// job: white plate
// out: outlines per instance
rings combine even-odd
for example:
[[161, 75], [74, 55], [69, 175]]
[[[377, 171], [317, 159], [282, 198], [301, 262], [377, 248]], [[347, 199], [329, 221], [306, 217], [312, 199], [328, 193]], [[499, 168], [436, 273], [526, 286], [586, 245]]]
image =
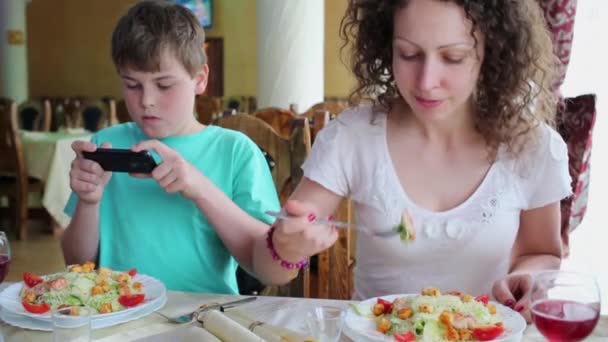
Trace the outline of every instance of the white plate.
[[[142, 282], [145, 295], [145, 299], [143, 303], [135, 307], [129, 308], [121, 311], [103, 314], [96, 314], [92, 316], [92, 321], [109, 318], [118, 318], [126, 316], [133, 312], [137, 312], [150, 305], [159, 299], [166, 296], [166, 289], [163, 283], [156, 279], [142, 274], [138, 274], [134, 277], [134, 281]], [[34, 319], [51, 322], [51, 317], [50, 313], [40, 314], [35, 314], [28, 312], [24, 309], [19, 296], [19, 293], [24, 285], [22, 281], [11, 285], [0, 293], [0, 305], [3, 311], [7, 311], [12, 314], [30, 317]]]
[[[354, 341], [368, 342], [375, 341], [395, 342], [394, 338], [385, 335], [376, 331], [376, 327], [374, 319], [358, 315], [350, 306], [345, 319], [344, 333]], [[507, 307], [495, 302], [490, 302], [497, 306], [497, 313], [503, 321], [507, 333], [503, 335], [500, 339], [493, 340], [493, 342], [520, 342], [527, 324], [521, 315]], [[401, 294], [399, 295], [391, 295], [379, 297], [391, 302], [395, 299], [401, 297], [417, 296], [413, 294]], [[364, 306], [369, 306], [370, 310], [377, 301], [377, 297], [360, 302]]]
[[[164, 295], [161, 297], [156, 299], [145, 306], [136, 307], [140, 309], [136, 311], [131, 311], [126, 315], [122, 317], [103, 317], [91, 321], [91, 329], [99, 329], [135, 320], [146, 316], [162, 308], [165, 304], [168, 298]], [[0, 309], [0, 319], [5, 322], [16, 327], [32, 330], [49, 331], [53, 331], [52, 322], [29, 317], [12, 313], [4, 309]]]

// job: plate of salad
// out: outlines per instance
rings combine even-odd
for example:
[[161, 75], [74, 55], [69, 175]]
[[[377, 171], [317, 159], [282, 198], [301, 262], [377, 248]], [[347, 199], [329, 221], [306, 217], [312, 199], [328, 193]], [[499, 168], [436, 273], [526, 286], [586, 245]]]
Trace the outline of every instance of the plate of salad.
[[445, 341], [483, 341], [512, 342], [521, 341], [527, 323], [520, 314], [501, 304], [490, 301], [488, 295], [473, 296], [455, 291], [443, 294], [437, 288], [425, 288], [418, 294], [399, 294], [372, 298], [350, 306], [345, 321], [344, 333], [355, 341], [380, 341], [405, 342], [422, 341], [426, 342]]
[[92, 320], [123, 317], [135, 312], [139, 312], [148, 306], [157, 304], [166, 297], [166, 288], [161, 282], [154, 278], [140, 274], [134, 269], [127, 271], [118, 271], [102, 267], [96, 269], [92, 262], [87, 262], [81, 265], [71, 265], [63, 272], [42, 276], [27, 272], [23, 274], [23, 282], [13, 284], [0, 293], [0, 304], [2, 308], [12, 314], [30, 317], [38, 320], [51, 321], [51, 310], [59, 307], [84, 306], [95, 310]]

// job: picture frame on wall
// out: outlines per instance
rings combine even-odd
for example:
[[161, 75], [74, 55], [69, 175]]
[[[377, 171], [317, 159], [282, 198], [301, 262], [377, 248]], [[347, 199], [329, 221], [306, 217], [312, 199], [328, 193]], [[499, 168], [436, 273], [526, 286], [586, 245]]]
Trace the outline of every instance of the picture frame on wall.
[[193, 12], [199, 20], [200, 24], [205, 29], [210, 29], [213, 25], [213, 0], [171, 0], [187, 8]]

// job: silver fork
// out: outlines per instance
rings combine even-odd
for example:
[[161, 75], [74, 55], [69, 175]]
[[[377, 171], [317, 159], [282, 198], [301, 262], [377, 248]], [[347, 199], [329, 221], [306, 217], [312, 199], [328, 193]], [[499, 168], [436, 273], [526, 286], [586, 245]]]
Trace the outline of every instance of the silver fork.
[[166, 319], [171, 323], [182, 324], [195, 322], [197, 317], [203, 312], [208, 310], [215, 309], [219, 309], [220, 311], [253, 301], [257, 299], [257, 297], [247, 297], [245, 298], [221, 304], [219, 303], [214, 303], [206, 304], [202, 305], [194, 311], [194, 312], [175, 317], [170, 317], [163, 314], [157, 311], [155, 313], [161, 316]]
[[[331, 226], [338, 228], [350, 228], [366, 234], [381, 238], [391, 238], [396, 236], [400, 234], [396, 230], [392, 229], [388, 231], [377, 232], [361, 228], [353, 224], [346, 222], [323, 219], [316, 218], [313, 222], [315, 224]], [[266, 211], [265, 213], [270, 216], [274, 217], [278, 219], [288, 219], [294, 217], [287, 214], [283, 209], [279, 212], [273, 211]]]

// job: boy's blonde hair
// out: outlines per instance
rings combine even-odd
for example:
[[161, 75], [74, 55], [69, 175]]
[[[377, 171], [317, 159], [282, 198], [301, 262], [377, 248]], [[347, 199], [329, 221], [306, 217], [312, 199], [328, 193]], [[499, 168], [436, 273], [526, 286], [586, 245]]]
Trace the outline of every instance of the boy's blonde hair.
[[164, 53], [169, 53], [179, 60], [190, 75], [194, 77], [208, 61], [204, 50], [205, 34], [203, 29], [194, 14], [183, 6], [165, 1], [153, 0], [145, 0], [137, 3], [119, 20], [114, 30], [111, 43], [112, 59], [117, 69], [128, 67], [142, 71], [151, 72], [159, 71], [161, 59]]

